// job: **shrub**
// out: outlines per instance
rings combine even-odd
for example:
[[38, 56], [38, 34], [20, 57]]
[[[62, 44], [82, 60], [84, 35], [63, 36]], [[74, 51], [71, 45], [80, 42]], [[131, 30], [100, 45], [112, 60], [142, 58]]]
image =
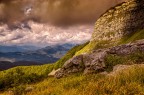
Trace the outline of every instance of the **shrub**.
[[139, 64], [140, 64], [144, 62], [144, 53], [139, 51], [137, 51], [129, 55], [124, 56], [112, 55], [113, 54], [108, 55], [105, 59], [106, 69], [108, 71], [112, 71], [113, 70], [113, 66], [120, 64], [128, 65], [132, 64], [136, 64], [134, 63]]
[[4, 73], [4, 74], [0, 79], [0, 89], [5, 89], [9, 88], [16, 87], [22, 84], [33, 83], [38, 81], [42, 78], [38, 75], [33, 73], [31, 74], [26, 74], [21, 70], [18, 68], [15, 69], [10, 71], [6, 73]]
[[12, 89], [13, 94], [16, 95], [23, 95], [27, 92], [25, 92], [26, 87], [22, 85], [18, 86], [17, 86]]
[[129, 56], [130, 59], [135, 63], [140, 63], [144, 62], [144, 53], [139, 51], [138, 51], [134, 53]]
[[117, 65], [118, 64], [124, 64], [124, 63], [126, 60], [126, 58], [120, 56], [114, 55], [109, 55], [105, 58], [106, 70], [108, 71], [112, 71], [113, 70], [113, 66]]

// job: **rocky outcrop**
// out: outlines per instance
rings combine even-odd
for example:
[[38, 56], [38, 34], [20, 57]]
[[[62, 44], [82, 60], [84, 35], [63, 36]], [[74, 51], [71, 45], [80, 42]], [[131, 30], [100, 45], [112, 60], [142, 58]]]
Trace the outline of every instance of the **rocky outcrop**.
[[109, 10], [99, 18], [96, 22], [94, 31], [92, 37], [91, 42], [94, 41], [98, 42], [99, 41], [111, 41], [115, 43], [117, 43], [119, 39], [121, 39], [123, 36], [128, 35], [132, 33], [137, 32], [139, 30], [144, 28], [144, 15], [143, 17], [144, 9], [144, 0], [131, 0], [126, 3], [124, 3], [121, 5], [115, 7]]
[[140, 40], [134, 43], [131, 43], [127, 44], [114, 47], [106, 49], [101, 49], [93, 51], [91, 52], [93, 53], [78, 55], [80, 56], [76, 56], [66, 62], [61, 69], [60, 69], [56, 72], [55, 73], [55, 77], [58, 78], [62, 78], [60, 77], [66, 76], [73, 73], [82, 72], [85, 74], [96, 73], [105, 71], [106, 66], [105, 63], [105, 58], [110, 54], [124, 56], [131, 54], [132, 54], [139, 51], [139, 52], [143, 52], [144, 54], [144, 40]]
[[144, 40], [141, 40], [134, 43], [131, 43], [123, 45], [115, 46], [117, 45], [121, 38], [126, 36], [126, 37], [134, 34], [139, 30], [140, 30], [144, 29], [144, 15], [143, 17], [144, 9], [144, 0], [131, 0], [127, 2], [117, 6], [109, 10], [96, 21], [95, 29], [92, 35], [92, 38], [89, 44], [89, 46], [93, 46], [93, 42], [95, 44], [103, 42], [102, 44], [103, 46], [104, 44], [103, 43], [110, 44], [110, 46], [114, 46], [116, 47], [113, 47], [105, 49], [99, 49], [97, 50], [91, 49], [95, 51], [90, 52], [92, 53], [87, 54], [83, 54], [76, 56], [75, 56], [71, 59], [67, 61], [64, 65], [59, 71], [55, 72], [55, 76], [56, 78], [60, 78], [67, 75], [78, 72], [81, 72], [85, 74], [102, 72], [106, 70], [104, 69], [107, 68], [105, 62], [105, 58], [109, 55], [126, 56], [132, 54], [136, 52], [144, 52]]

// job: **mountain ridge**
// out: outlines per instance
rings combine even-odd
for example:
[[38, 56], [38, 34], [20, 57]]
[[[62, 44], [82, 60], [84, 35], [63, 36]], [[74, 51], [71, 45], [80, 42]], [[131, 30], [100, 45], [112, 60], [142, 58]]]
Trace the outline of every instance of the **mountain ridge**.
[[[69, 44], [65, 44], [63, 45], [48, 46], [43, 48], [38, 49], [40, 48], [35, 48], [30, 46], [5, 46], [1, 47], [0, 45], [0, 65], [2, 66], [0, 66], [0, 70], [4, 70], [18, 66], [25, 66], [38, 65], [49, 64], [55, 62], [63, 56], [70, 48], [71, 47], [75, 45]], [[10, 49], [9, 51], [9, 47], [10, 48], [12, 49]], [[5, 49], [1, 49], [1, 48], [3, 48]], [[2, 50], [7, 50], [5, 51]], [[26, 47], [26, 49], [24, 48]], [[11, 47], [14, 47], [12, 48]], [[15, 48], [16, 47], [18, 48]]]

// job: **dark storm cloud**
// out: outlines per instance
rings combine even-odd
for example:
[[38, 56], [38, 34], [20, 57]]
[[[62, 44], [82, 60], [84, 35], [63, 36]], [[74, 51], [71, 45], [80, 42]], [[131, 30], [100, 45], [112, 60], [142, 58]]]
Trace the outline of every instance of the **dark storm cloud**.
[[[117, 4], [119, 2], [115, 0], [0, 0], [0, 20], [2, 20], [8, 23], [9, 24], [18, 23], [25, 20], [32, 19], [38, 22], [44, 23], [44, 22], [48, 23], [46, 22], [56, 25], [62, 25], [81, 24], [86, 24], [95, 22], [96, 19], [104, 12], [109, 8]], [[32, 9], [32, 13], [28, 16], [27, 17], [24, 13], [24, 8], [28, 7], [26, 6], [30, 6], [34, 9]], [[121, 2], [120, 0], [118, 1]]]
[[0, 20], [6, 22], [8, 24], [18, 23], [19, 22], [25, 19], [24, 14], [22, 8], [24, 5], [24, 3], [22, 1], [18, 0], [0, 0], [1, 4], [0, 2]]

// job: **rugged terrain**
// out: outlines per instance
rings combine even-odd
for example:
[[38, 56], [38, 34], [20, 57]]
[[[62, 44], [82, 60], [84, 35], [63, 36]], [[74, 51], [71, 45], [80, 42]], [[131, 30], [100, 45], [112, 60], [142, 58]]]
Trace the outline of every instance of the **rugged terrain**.
[[[104, 14], [96, 21], [95, 30], [90, 41], [82, 45], [76, 46], [71, 49], [67, 54], [54, 64], [38, 66], [24, 67], [19, 67], [4, 71], [5, 72], [0, 72], [0, 89], [5, 92], [2, 92], [2, 95], [23, 95], [21, 94], [30, 95], [143, 95], [144, 93], [144, 64], [144, 22], [143, 18], [144, 8], [144, 0], [132, 0], [121, 4], [109, 10]], [[8, 90], [7, 92], [7, 88], [11, 88]]]
[[[80, 72], [84, 71], [84, 74], [89, 73], [96, 72], [96, 73], [100, 72], [105, 71], [105, 68], [108, 69], [107, 64], [105, 61], [106, 58], [110, 56], [118, 56], [118, 57], [122, 56], [124, 60], [124, 56], [132, 56], [137, 54], [141, 55], [141, 60], [143, 60], [143, 50], [144, 40], [141, 40], [135, 43], [133, 42], [135, 41], [144, 38], [143, 27], [144, 29], [144, 21], [142, 20], [144, 17], [143, 15], [144, 11], [142, 8], [144, 7], [143, 1], [137, 0], [132, 0], [125, 3], [121, 4], [109, 10], [99, 18], [96, 22], [95, 29], [92, 35], [91, 42], [90, 40], [89, 44], [79, 51], [78, 51], [74, 57], [66, 62], [61, 69], [59, 69], [56, 73], [56, 77], [61, 77], [65, 75], [69, 75], [71, 73]], [[130, 58], [126, 60], [130, 60], [132, 58]]]
[[[129, 64], [129, 65], [137, 63], [143, 63], [144, 61], [144, 40], [140, 40], [134, 43], [131, 43], [113, 47], [111, 48], [101, 49], [95, 50], [88, 54], [84, 54], [76, 56], [66, 62], [61, 69], [58, 70], [55, 75], [58, 78], [60, 78], [64, 76], [68, 75], [72, 73], [76, 73], [83, 72], [85, 74], [89, 74], [102, 72], [107, 71], [110, 69], [112, 69], [112, 66], [114, 66], [118, 64]], [[113, 60], [108, 58], [115, 58], [116, 60], [117, 56], [119, 59], [113, 64], [108, 61], [112, 61]], [[120, 61], [122, 62], [119, 62]]]

